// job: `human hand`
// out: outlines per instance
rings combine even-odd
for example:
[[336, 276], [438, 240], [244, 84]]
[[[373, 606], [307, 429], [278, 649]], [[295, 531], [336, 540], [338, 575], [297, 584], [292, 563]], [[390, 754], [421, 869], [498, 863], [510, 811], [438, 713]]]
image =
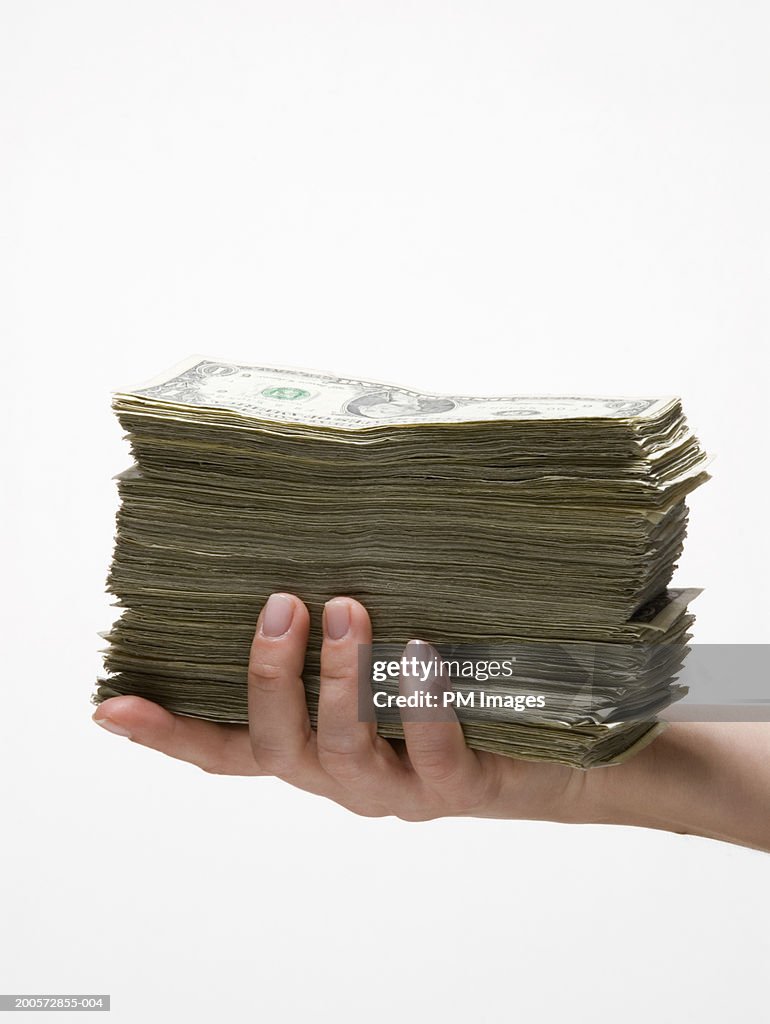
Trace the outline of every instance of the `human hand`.
[[274, 593], [259, 616], [250, 655], [248, 674], [249, 726], [222, 725], [173, 714], [141, 697], [125, 696], [106, 699], [93, 715], [96, 722], [135, 741], [219, 775], [272, 775], [306, 791], [326, 797], [359, 814], [369, 816], [393, 815], [412, 822], [450, 815], [572, 820], [578, 811], [586, 773], [554, 764], [537, 764], [468, 749], [453, 709], [442, 713], [442, 721], [403, 721], [405, 741], [389, 741], [377, 734], [375, 723], [359, 721], [358, 684], [358, 647], [372, 642], [371, 624], [364, 606], [347, 597], [335, 598], [325, 606], [317, 730], [312, 730], [301, 676], [309, 631], [309, 611], [296, 596]]
[[766, 723], [673, 724], [660, 738], [625, 764], [583, 771], [549, 763], [530, 762], [468, 749], [454, 712], [448, 708], [441, 721], [403, 720], [404, 741], [388, 741], [377, 734], [375, 724], [358, 720], [358, 646], [372, 641], [370, 618], [362, 605], [347, 597], [334, 598], [325, 607], [317, 729], [311, 728], [301, 675], [309, 631], [309, 611], [296, 596], [274, 593], [260, 613], [250, 655], [248, 674], [249, 726], [224, 725], [176, 715], [138, 696], [108, 698], [96, 709], [93, 719], [106, 729], [215, 774], [277, 777], [299, 788], [330, 799], [362, 816], [395, 816], [408, 821], [423, 821], [443, 816], [467, 816], [636, 825], [707, 836], [770, 850], [770, 726]]

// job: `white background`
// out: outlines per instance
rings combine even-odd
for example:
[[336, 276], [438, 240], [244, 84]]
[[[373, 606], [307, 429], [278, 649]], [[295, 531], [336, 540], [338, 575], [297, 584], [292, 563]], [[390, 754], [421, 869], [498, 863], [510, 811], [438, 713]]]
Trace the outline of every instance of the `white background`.
[[100, 665], [98, 636], [113, 616], [104, 592], [117, 499], [111, 477], [129, 461], [108, 397], [194, 351], [235, 360], [319, 367], [451, 392], [679, 394], [705, 445], [716, 454], [713, 481], [693, 497], [689, 543], [677, 580], [707, 588], [698, 602], [698, 641], [767, 642], [767, 276], [769, 267], [768, 7], [753, 2], [416, 2], [6, 1], [1, 4], [2, 426], [2, 870], [0, 874], [0, 992], [112, 992], [116, 1021], [357, 1021], [761, 1020], [766, 1012], [768, 861], [762, 854], [702, 840], [624, 828], [451, 820], [419, 825], [361, 819], [272, 780], [218, 779], [107, 734], [91, 724], [89, 696]]

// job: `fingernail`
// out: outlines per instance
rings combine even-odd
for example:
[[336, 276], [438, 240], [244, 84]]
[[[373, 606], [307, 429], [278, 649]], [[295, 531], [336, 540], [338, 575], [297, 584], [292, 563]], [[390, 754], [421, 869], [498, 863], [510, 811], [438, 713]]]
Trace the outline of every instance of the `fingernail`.
[[403, 657], [409, 661], [414, 658], [418, 667], [417, 674], [421, 677], [423, 682], [429, 685], [434, 683], [438, 674], [437, 670], [441, 662], [438, 652], [431, 644], [419, 639], [412, 639], [405, 645]]
[[117, 724], [107, 717], [99, 718], [95, 718], [91, 719], [97, 724], [106, 730], [119, 736], [130, 738], [131, 736], [130, 732]]
[[324, 624], [326, 633], [329, 638], [335, 640], [342, 639], [348, 632], [350, 625], [350, 610], [349, 603], [344, 600], [334, 600], [325, 604], [324, 619]]
[[261, 628], [262, 634], [269, 637], [279, 637], [287, 632], [293, 619], [295, 607], [293, 601], [283, 594], [272, 594], [265, 605]]
[[411, 655], [424, 657], [426, 659], [439, 659], [438, 651], [429, 643], [420, 639], [412, 639], [405, 645], [405, 653], [408, 651]]

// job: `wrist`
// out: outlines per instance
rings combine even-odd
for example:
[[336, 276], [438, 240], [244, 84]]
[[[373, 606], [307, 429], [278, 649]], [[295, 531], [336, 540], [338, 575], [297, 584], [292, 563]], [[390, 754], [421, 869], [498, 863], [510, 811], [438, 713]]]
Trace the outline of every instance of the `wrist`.
[[766, 793], [767, 758], [770, 751], [770, 727], [763, 723], [674, 723], [648, 747], [625, 764], [590, 770], [587, 774], [583, 812], [585, 821], [639, 826], [724, 840], [764, 849], [770, 848], [770, 822]]

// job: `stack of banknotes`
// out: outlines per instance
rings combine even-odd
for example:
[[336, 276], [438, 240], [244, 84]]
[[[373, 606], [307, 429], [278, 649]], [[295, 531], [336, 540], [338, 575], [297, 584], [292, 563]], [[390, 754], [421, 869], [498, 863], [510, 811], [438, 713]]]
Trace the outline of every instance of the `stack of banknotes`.
[[[176, 712], [218, 721], [247, 721], [246, 666], [257, 614], [272, 591], [294, 592], [310, 607], [312, 625], [304, 676], [311, 718], [318, 699], [322, 604], [342, 594], [362, 600], [372, 618], [376, 650], [398, 652], [413, 637], [428, 641], [445, 657], [513, 653], [516, 674], [483, 682], [485, 692], [544, 694], [538, 706], [523, 710], [467, 706], [460, 716], [469, 746], [508, 755], [585, 767], [621, 761], [657, 734], [656, 712], [678, 696], [676, 676], [687, 650], [693, 591], [668, 589], [687, 529], [686, 495], [707, 479], [706, 458], [676, 398], [487, 397], [444, 396], [316, 372], [229, 364], [195, 357], [145, 385], [114, 395], [114, 410], [130, 441], [135, 464], [117, 479], [121, 498], [116, 545], [108, 586], [123, 612], [107, 635], [105, 671], [94, 700], [127, 693], [142, 695]], [[399, 718], [383, 713], [379, 727], [385, 736], [399, 735]], [[482, 685], [462, 678], [459, 689]]]

